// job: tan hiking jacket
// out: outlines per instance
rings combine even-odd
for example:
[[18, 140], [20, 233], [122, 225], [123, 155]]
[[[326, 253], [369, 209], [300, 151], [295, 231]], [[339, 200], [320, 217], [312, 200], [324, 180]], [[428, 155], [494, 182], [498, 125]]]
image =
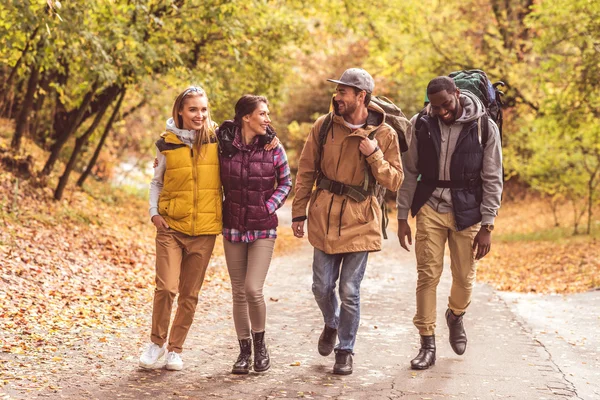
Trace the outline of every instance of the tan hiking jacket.
[[[381, 210], [376, 198], [372, 196], [361, 202], [357, 202], [347, 196], [334, 194], [326, 190], [313, 188], [316, 181], [316, 161], [319, 155], [319, 132], [326, 116], [321, 116], [312, 127], [299, 160], [295, 188], [295, 196], [292, 207], [292, 218], [308, 216], [308, 238], [312, 246], [328, 254], [381, 250]], [[328, 130], [326, 142], [324, 146], [320, 163], [322, 172], [328, 179], [351, 185], [362, 185], [364, 181], [365, 169], [368, 165], [377, 181], [389, 190], [398, 191], [403, 179], [403, 174], [396, 132], [385, 121], [385, 114], [381, 108], [371, 102], [366, 126], [353, 132], [345, 125], [342, 117], [336, 115], [333, 119], [333, 128]], [[375, 138], [380, 149], [365, 159], [359, 149], [360, 141], [376, 129]], [[308, 215], [306, 211], [309, 202]]]

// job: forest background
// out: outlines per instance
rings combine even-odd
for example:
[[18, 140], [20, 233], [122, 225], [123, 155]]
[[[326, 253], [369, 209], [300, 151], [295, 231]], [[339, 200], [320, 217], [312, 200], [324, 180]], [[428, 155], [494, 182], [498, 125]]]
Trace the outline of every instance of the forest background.
[[[392, 98], [409, 117], [421, 109], [428, 80], [461, 69], [484, 69], [492, 80], [505, 82], [503, 144], [506, 185], [492, 253], [482, 261], [477, 278], [504, 290], [563, 294], [600, 288], [600, 2], [591, 0], [460, 0], [302, 1], [140, 0], [34, 1], [11, 0], [0, 3], [0, 296], [3, 352], [21, 353], [52, 342], [52, 335], [34, 336], [32, 314], [36, 323], [59, 330], [73, 327], [72, 316], [81, 316], [87, 326], [113, 324], [133, 323], [123, 306], [136, 290], [151, 287], [152, 232], [147, 215], [147, 186], [158, 135], [162, 132], [176, 95], [191, 83], [207, 90], [214, 121], [232, 119], [234, 102], [246, 92], [268, 96], [274, 126], [287, 151], [292, 171], [313, 121], [327, 110], [334, 87], [325, 79], [338, 77], [347, 67], [359, 66], [374, 75], [377, 94]], [[279, 249], [286, 247], [286, 230], [283, 226]], [[149, 305], [150, 289], [140, 301]], [[215, 273], [207, 279], [227, 279]]]

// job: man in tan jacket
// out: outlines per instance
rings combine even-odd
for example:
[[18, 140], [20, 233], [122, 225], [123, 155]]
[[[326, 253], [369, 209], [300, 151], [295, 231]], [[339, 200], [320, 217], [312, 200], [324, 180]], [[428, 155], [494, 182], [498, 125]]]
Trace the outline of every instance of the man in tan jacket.
[[[318, 344], [319, 353], [324, 356], [331, 354], [335, 346], [336, 354], [333, 373], [346, 375], [352, 373], [352, 357], [360, 316], [360, 286], [366, 267], [369, 252], [381, 250], [381, 229], [382, 213], [377, 199], [374, 195], [375, 181], [389, 190], [397, 191], [402, 183], [403, 175], [396, 132], [386, 122], [386, 114], [381, 108], [370, 101], [374, 85], [373, 79], [364, 69], [352, 68], [345, 71], [339, 80], [328, 80], [337, 84], [333, 102], [334, 112], [317, 119], [310, 132], [299, 160], [292, 214], [292, 227], [295, 237], [304, 237], [304, 221], [308, 219], [308, 240], [314, 248], [312, 289], [317, 303], [323, 315], [325, 325]], [[335, 289], [338, 278], [341, 307], [336, 296]], [[336, 347], [336, 336], [340, 340]]]

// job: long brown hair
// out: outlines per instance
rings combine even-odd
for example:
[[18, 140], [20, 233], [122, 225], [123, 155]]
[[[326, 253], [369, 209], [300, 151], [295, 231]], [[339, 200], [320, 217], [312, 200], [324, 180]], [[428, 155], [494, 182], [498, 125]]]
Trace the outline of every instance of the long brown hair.
[[[206, 93], [202, 88], [195, 86], [190, 86], [178, 95], [173, 105], [172, 114], [175, 126], [180, 129], [184, 129], [182, 116], [178, 114], [183, 109], [186, 99], [194, 97], [206, 97], [208, 106], [208, 98]], [[204, 119], [202, 128], [196, 131], [196, 137], [194, 143], [194, 147], [198, 150], [197, 154], [204, 156], [202, 145], [211, 142], [211, 140], [215, 135], [215, 125], [210, 114], [210, 108], [209, 106], [206, 120]]]

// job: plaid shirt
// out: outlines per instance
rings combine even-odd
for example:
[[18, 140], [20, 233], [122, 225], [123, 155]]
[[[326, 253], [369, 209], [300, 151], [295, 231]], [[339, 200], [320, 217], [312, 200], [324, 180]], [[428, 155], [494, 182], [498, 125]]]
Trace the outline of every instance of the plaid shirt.
[[[270, 199], [266, 201], [266, 206], [270, 214], [272, 214], [283, 205], [291, 190], [292, 183], [290, 171], [285, 151], [280, 143], [274, 150], [274, 164], [277, 175], [277, 186]], [[260, 239], [275, 239], [277, 236], [276, 229], [264, 230], [253, 230], [241, 232], [241, 231], [234, 229], [223, 228], [223, 238], [233, 243], [250, 243]]]

